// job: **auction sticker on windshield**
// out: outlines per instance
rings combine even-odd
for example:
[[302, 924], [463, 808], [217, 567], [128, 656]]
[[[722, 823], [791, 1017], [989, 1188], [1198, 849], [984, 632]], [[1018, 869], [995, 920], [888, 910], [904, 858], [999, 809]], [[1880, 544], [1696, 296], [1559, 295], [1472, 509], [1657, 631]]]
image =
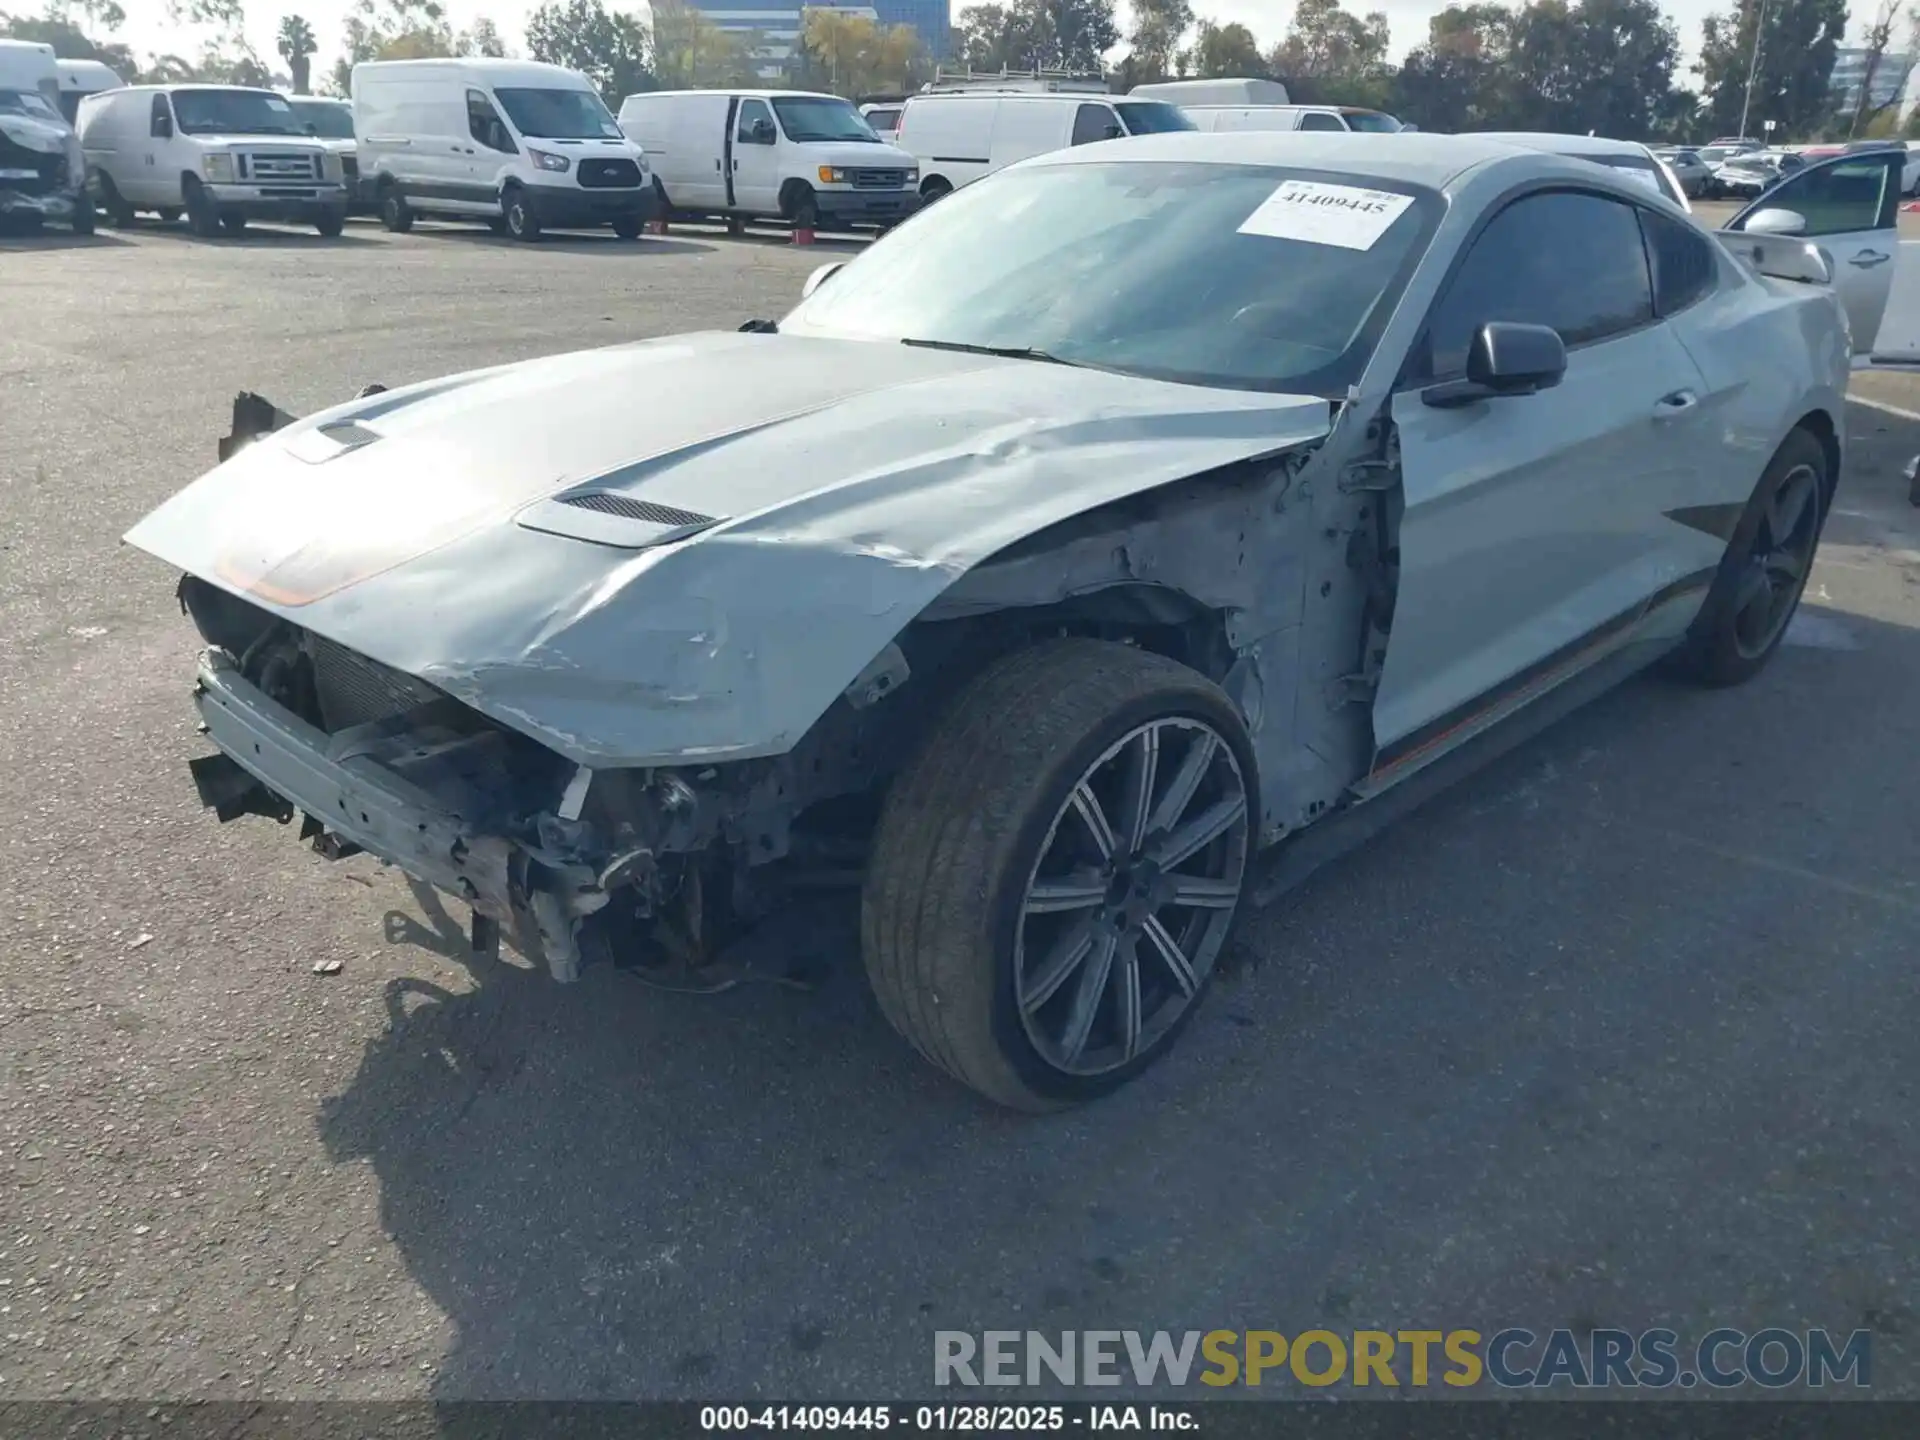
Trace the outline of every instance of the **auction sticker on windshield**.
[[1369, 250], [1413, 201], [1408, 195], [1364, 188], [1297, 180], [1284, 181], [1238, 228], [1238, 232], [1360, 250]]

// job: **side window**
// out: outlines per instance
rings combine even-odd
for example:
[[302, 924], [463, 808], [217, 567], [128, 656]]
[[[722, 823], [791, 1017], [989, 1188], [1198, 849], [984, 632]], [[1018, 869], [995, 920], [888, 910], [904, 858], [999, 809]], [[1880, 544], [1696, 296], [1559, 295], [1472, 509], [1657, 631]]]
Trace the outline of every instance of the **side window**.
[[1672, 315], [1705, 297], [1713, 289], [1718, 273], [1711, 243], [1681, 223], [1664, 215], [1642, 210], [1639, 217], [1651, 265], [1656, 312], [1662, 316]]
[[163, 138], [173, 134], [173, 117], [167, 94], [159, 93], [153, 97], [150, 121], [150, 137]]
[[1788, 209], [1802, 215], [1807, 222], [1802, 236], [1809, 238], [1893, 227], [1897, 224], [1898, 192], [1902, 169], [1899, 156], [1884, 152], [1813, 169], [1790, 178], [1769, 196], [1766, 208]]
[[1304, 130], [1321, 131], [1343, 131], [1347, 128], [1337, 116], [1323, 112], [1309, 111], [1302, 115], [1300, 128]]
[[1095, 104], [1080, 104], [1075, 115], [1070, 144], [1076, 146], [1117, 137], [1122, 131], [1114, 112], [1108, 106]]
[[466, 95], [470, 133], [475, 141], [488, 148], [506, 153], [515, 153], [516, 149], [499, 115], [486, 95], [476, 90], [469, 90]]
[[1569, 347], [1605, 338], [1647, 323], [1653, 316], [1651, 278], [1635, 208], [1624, 203], [1580, 192], [1548, 192], [1522, 197], [1497, 214], [1476, 239], [1433, 310], [1428, 325], [1427, 374], [1434, 379], [1461, 373], [1472, 336], [1489, 320], [1551, 325]]
[[773, 119], [771, 112], [765, 102], [757, 99], [747, 99], [742, 102], [739, 109], [736, 142], [744, 144], [772, 144]]

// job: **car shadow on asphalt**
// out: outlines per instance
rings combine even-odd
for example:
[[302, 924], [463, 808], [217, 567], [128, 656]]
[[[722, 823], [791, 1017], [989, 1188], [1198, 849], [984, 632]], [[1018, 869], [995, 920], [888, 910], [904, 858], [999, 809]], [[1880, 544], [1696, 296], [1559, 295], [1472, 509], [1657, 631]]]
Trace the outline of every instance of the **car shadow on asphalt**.
[[16, 223], [12, 225], [0, 225], [0, 249], [11, 251], [31, 251], [122, 247], [129, 242], [110, 233], [98, 230], [88, 235], [77, 235], [65, 227], [51, 226], [30, 226]]
[[681, 238], [646, 236], [633, 240], [625, 240], [611, 233], [545, 231], [533, 242], [517, 241], [508, 236], [494, 233], [482, 226], [417, 227], [411, 233], [473, 245], [534, 253], [580, 254], [616, 258], [630, 255], [707, 253], [715, 249], [714, 245]]
[[[1259, 961], [1223, 978], [1174, 1056], [1111, 1101], [1037, 1119], [998, 1112], [940, 1076], [891, 1033], [866, 991], [852, 904], [827, 900], [776, 925], [774, 939], [831, 961], [812, 991], [748, 985], [716, 997], [663, 993], [607, 968], [565, 988], [511, 956], [452, 984], [402, 977], [384, 995], [389, 1019], [317, 1122], [330, 1157], [372, 1167], [385, 1231], [458, 1335], [432, 1381], [438, 1399], [929, 1395], [934, 1330], [1400, 1324], [1696, 1326], [1731, 1313], [1750, 1328], [1805, 1314], [1842, 1333], [1909, 1302], [1882, 1264], [1920, 1224], [1902, 1136], [1911, 1124], [1905, 1090], [1873, 1078], [1910, 1063], [1920, 1007], [1909, 939], [1920, 916], [1920, 845], [1901, 786], [1920, 694], [1920, 631], [1810, 605], [1810, 624], [1751, 685], [1713, 692], [1637, 678], [1502, 758], [1244, 922], [1240, 944]], [[437, 954], [465, 955], [461, 927], [436, 898], [417, 934]], [[1894, 1376], [1908, 1338], [1876, 1334], [1877, 1371]]]
[[225, 232], [218, 236], [203, 237], [195, 234], [183, 220], [171, 223], [159, 221], [135, 224], [124, 233], [142, 239], [206, 247], [235, 249], [281, 247], [316, 248], [364, 247], [379, 243], [373, 236], [347, 229], [337, 236], [323, 236], [310, 227], [253, 223], [237, 235]]

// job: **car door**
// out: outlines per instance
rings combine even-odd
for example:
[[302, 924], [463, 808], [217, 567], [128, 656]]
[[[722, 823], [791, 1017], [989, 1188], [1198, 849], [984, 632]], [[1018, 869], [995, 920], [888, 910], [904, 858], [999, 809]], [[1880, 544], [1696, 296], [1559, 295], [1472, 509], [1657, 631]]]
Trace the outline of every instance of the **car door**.
[[[1669, 326], [1656, 317], [1638, 206], [1597, 192], [1556, 188], [1524, 194], [1497, 211], [1469, 243], [1437, 297], [1390, 405], [1399, 444], [1403, 509], [1397, 597], [1373, 714], [1379, 775], [1435, 754], [1584, 667], [1649, 597], [1679, 579], [1661, 513], [1690, 470], [1713, 461], [1713, 437], [1699, 401], [1703, 376]], [[1543, 391], [1436, 409], [1422, 399], [1427, 386], [1460, 376], [1471, 337], [1489, 320], [1550, 325], [1568, 346], [1563, 382]]]
[[1774, 245], [1813, 242], [1832, 267], [1833, 283], [1847, 311], [1853, 352], [1857, 359], [1872, 355], [1885, 313], [1901, 248], [1898, 230], [1898, 213], [1904, 156], [1896, 151], [1872, 151], [1836, 157], [1801, 169], [1778, 183], [1736, 215], [1725, 227], [1730, 248], [1750, 262]]
[[1298, 128], [1304, 131], [1326, 131], [1345, 132], [1348, 128], [1343, 119], [1335, 114], [1319, 111], [1306, 111], [1301, 114]]
[[752, 96], [740, 100], [733, 132], [731, 178], [733, 208], [756, 214], [770, 215], [779, 213], [778, 195], [779, 185], [778, 147], [779, 135], [772, 110], [766, 101]]
[[169, 155], [176, 133], [174, 113], [167, 92], [157, 92], [152, 96], [143, 132], [122, 156], [126, 162], [110, 173], [125, 199], [138, 205], [179, 205], [181, 196], [166, 182], [171, 173], [177, 186], [177, 173], [172, 172], [162, 163]]
[[447, 146], [445, 181], [440, 188], [450, 207], [462, 213], [494, 215], [500, 213], [500, 187], [497, 182], [503, 159], [520, 153], [511, 132], [490, 96], [477, 88], [468, 88], [465, 93], [468, 134], [463, 137], [454, 137]]

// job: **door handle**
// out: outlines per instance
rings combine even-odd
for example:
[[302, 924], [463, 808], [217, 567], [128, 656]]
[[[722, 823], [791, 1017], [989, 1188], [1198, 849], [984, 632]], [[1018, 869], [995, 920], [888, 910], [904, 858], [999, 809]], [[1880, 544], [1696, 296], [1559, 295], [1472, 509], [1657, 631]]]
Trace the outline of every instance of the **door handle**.
[[722, 171], [723, 169], [722, 161], [716, 158], [715, 165], [716, 171]]
[[1661, 398], [1654, 407], [1653, 418], [1657, 420], [1671, 418], [1689, 411], [1698, 404], [1698, 396], [1694, 391], [1682, 389], [1669, 394]]
[[1887, 262], [1891, 257], [1884, 253], [1873, 251], [1859, 251], [1851, 258], [1848, 263], [1858, 268], [1869, 268]]

